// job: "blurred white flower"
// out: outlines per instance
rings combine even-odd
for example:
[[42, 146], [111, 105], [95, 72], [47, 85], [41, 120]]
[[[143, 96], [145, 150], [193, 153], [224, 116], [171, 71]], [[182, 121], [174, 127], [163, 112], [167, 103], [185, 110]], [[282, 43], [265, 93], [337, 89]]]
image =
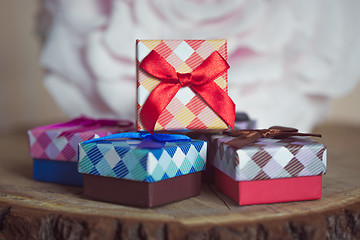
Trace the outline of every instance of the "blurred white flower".
[[337, 0], [277, 1], [255, 0], [251, 1], [215, 0], [152, 0], [142, 1], [120, 0], [44, 0], [44, 7], [52, 16], [52, 23], [46, 37], [42, 52], [41, 63], [48, 72], [45, 78], [46, 86], [60, 107], [70, 116], [85, 114], [95, 117], [117, 117], [134, 119], [136, 107], [135, 46], [135, 39], [212, 39], [223, 38], [228, 39], [229, 69], [229, 91], [239, 111], [244, 111], [258, 121], [258, 127], [268, 127], [272, 125], [282, 125], [295, 127], [307, 132], [327, 115], [329, 98], [347, 93], [354, 87], [360, 77], [360, 32], [356, 30], [359, 19], [360, 2], [356, 0], [341, 1]]

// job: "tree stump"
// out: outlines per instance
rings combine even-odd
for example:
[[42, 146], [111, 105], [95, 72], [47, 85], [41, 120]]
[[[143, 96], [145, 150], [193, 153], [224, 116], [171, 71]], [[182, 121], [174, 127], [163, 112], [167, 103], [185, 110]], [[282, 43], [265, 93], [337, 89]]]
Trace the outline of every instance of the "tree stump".
[[82, 188], [32, 181], [32, 161], [28, 153], [26, 132], [23, 131], [9, 135], [0, 135], [1, 156], [0, 181], [0, 239], [161, 239], [316, 239], [360, 239], [360, 149], [359, 145], [360, 127], [325, 125], [317, 128], [315, 132], [323, 134], [321, 141], [328, 147], [328, 172], [323, 178], [323, 199], [311, 201], [245, 206], [240, 206], [216, 189], [215, 185], [204, 183], [200, 196], [152, 209], [143, 209], [89, 200], [82, 196]]

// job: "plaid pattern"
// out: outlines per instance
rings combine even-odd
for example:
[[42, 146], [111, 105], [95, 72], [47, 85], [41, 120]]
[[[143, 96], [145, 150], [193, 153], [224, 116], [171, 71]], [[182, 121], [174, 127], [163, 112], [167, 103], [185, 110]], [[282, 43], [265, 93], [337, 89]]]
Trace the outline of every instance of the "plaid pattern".
[[[174, 67], [177, 72], [184, 73], [192, 72], [196, 68], [215, 51], [218, 51], [225, 60], [227, 59], [227, 45], [226, 40], [139, 40], [137, 43], [137, 62], [140, 62], [153, 50], [159, 54], [170, 64]], [[161, 114], [155, 126], [155, 131], [163, 130], [202, 129], [227, 129], [228, 127], [224, 121], [198, 96], [188, 87], [184, 87], [178, 92]], [[145, 71], [138, 67], [137, 70], [137, 112], [138, 110], [137, 118], [138, 130], [144, 130], [139, 117], [141, 109], [152, 90], [159, 84], [159, 80], [149, 75]], [[224, 73], [214, 81], [227, 93], [227, 73]]]
[[33, 129], [28, 131], [28, 135], [30, 154], [32, 158], [53, 160], [78, 162], [78, 144], [81, 142], [92, 139], [94, 136], [101, 137], [113, 134], [118, 132], [129, 131], [133, 130], [133, 127], [126, 127], [108, 126], [89, 131], [76, 133], [72, 135], [58, 137], [62, 132], [68, 130], [76, 128], [77, 127], [66, 127], [48, 130], [40, 129]]
[[145, 142], [138, 140], [119, 140], [117, 141], [103, 141], [95, 143], [79, 143], [79, 172], [87, 174], [133, 180], [138, 181], [153, 182], [191, 173], [205, 170], [205, 163], [207, 147], [207, 143], [203, 141], [193, 140], [190, 142], [173, 142], [159, 143], [148, 140], [152, 144], [158, 145], [156, 148], [148, 148], [140, 146]]
[[326, 173], [326, 148], [324, 145], [306, 137], [293, 137], [285, 139], [273, 139], [263, 138], [243, 148], [236, 150], [224, 143], [234, 138], [233, 137], [217, 135], [212, 137], [212, 144], [214, 157], [211, 159], [214, 166], [232, 178], [237, 181], [264, 180], [268, 179], [285, 178], [305, 176], [314, 176]]

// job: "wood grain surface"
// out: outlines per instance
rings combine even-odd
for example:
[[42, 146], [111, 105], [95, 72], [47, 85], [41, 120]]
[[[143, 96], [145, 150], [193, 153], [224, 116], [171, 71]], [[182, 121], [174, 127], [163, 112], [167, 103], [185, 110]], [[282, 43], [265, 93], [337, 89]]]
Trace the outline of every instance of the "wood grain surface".
[[360, 239], [360, 127], [325, 125], [317, 128], [315, 132], [324, 134], [321, 140], [328, 148], [328, 172], [323, 178], [323, 200], [248, 206], [240, 206], [217, 190], [213, 184], [203, 184], [202, 193], [197, 197], [152, 209], [143, 209], [89, 200], [82, 196], [82, 188], [32, 181], [32, 162], [28, 152], [26, 131], [0, 136], [0, 239], [192, 239]]

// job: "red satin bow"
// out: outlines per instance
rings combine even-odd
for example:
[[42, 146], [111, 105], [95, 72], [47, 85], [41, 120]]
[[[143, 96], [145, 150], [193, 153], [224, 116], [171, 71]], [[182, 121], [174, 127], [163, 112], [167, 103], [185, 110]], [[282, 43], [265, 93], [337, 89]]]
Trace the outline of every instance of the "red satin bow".
[[179, 73], [162, 57], [157, 52], [152, 51], [145, 57], [139, 66], [148, 73], [161, 81], [161, 82], [151, 93], [142, 108], [140, 115], [143, 126], [151, 133], [153, 133], [156, 122], [162, 112], [174, 97], [180, 88], [188, 86], [206, 102], [221, 118], [224, 122], [232, 128], [234, 128], [235, 110], [235, 105], [227, 93], [222, 90], [214, 81], [217, 77], [226, 72], [229, 66], [220, 54], [216, 51], [209, 56], [209, 57], [194, 70], [190, 73]]

